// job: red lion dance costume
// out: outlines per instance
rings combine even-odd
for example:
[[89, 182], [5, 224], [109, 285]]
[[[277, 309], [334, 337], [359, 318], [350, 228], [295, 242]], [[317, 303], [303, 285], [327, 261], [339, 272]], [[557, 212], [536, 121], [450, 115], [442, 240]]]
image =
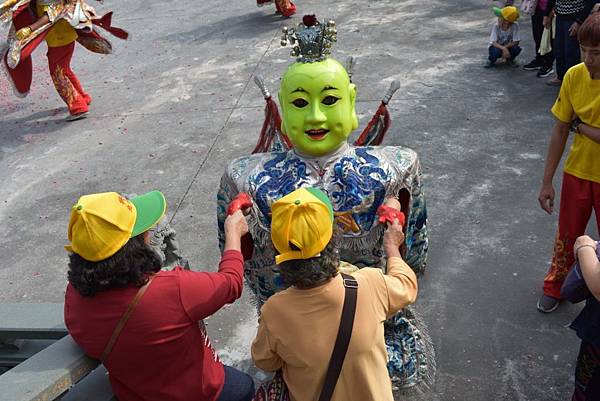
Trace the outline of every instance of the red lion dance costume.
[[92, 99], [85, 91], [70, 67], [70, 61], [73, 54], [76, 41], [92, 52], [103, 54], [112, 54], [112, 44], [99, 34], [95, 28], [100, 27], [119, 38], [127, 39], [129, 33], [111, 25], [112, 11], [99, 17], [94, 9], [81, 0], [8, 0], [0, 5], [0, 22], [12, 23], [6, 43], [1, 49], [2, 59], [2, 66], [5, 70], [17, 96], [25, 97], [30, 90], [33, 70], [31, 56], [36, 47], [45, 39], [48, 46], [47, 54], [50, 74], [57, 92], [67, 105], [70, 114], [67, 120], [72, 120], [85, 117]]

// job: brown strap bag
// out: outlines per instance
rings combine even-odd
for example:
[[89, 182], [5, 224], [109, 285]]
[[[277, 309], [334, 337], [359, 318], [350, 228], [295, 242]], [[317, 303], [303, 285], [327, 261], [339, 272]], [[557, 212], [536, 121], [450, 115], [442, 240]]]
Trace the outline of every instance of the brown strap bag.
[[156, 275], [151, 275], [148, 280], [147, 283], [140, 287], [132, 301], [131, 301], [123, 315], [122, 315], [113, 332], [100, 358], [100, 362], [104, 363], [111, 351], [126, 323], [130, 317], [133, 311], [138, 304], [142, 297], [153, 280]]

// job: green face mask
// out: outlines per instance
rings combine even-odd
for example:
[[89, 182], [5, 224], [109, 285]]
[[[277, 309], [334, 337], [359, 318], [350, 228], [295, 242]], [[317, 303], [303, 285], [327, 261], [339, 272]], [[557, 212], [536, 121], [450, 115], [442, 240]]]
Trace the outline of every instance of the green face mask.
[[313, 156], [320, 156], [328, 154], [336, 150], [344, 143], [351, 132], [359, 126], [355, 110], [356, 86], [350, 83], [347, 73], [340, 63], [332, 59], [327, 59], [321, 62], [307, 63], [296, 63], [290, 66], [284, 75], [279, 93], [279, 101], [283, 112], [282, 130], [289, 138], [296, 149], [305, 154]]

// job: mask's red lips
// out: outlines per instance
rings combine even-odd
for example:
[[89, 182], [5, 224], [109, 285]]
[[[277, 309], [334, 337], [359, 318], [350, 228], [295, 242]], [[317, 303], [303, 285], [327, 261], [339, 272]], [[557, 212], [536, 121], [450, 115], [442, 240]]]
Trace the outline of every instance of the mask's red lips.
[[320, 140], [324, 139], [327, 134], [330, 131], [326, 129], [311, 129], [304, 132], [313, 140]]

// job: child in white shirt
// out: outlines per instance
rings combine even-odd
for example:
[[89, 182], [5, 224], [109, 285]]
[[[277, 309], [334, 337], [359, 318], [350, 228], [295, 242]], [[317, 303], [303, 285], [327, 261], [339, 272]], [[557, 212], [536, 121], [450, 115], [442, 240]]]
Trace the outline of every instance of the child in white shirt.
[[513, 64], [515, 59], [522, 50], [519, 46], [520, 39], [518, 22], [516, 22], [519, 17], [519, 13], [517, 8], [513, 6], [506, 6], [501, 9], [494, 6], [493, 10], [494, 14], [498, 17], [498, 21], [492, 26], [489, 45], [489, 57], [485, 65], [486, 68], [492, 67], [497, 60], [501, 58], [507, 62]]

